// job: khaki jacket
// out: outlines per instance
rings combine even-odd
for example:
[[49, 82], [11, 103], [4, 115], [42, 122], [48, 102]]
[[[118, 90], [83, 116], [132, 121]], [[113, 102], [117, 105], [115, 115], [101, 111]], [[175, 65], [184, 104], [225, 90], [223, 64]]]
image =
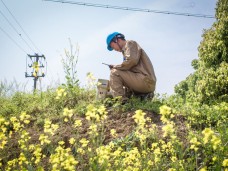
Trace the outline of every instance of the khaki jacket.
[[136, 73], [140, 73], [147, 77], [145, 81], [151, 84], [152, 84], [153, 89], [155, 89], [156, 79], [156, 78], [153, 66], [148, 56], [145, 52], [139, 45], [138, 43], [132, 40], [128, 40], [122, 50], [123, 50], [124, 60], [122, 64], [114, 66], [115, 69], [129, 71]]

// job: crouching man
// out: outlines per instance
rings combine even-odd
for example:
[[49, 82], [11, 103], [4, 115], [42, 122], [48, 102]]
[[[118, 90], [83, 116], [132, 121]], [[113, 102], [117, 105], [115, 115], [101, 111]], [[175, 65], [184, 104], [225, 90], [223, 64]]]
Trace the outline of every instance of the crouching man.
[[111, 65], [109, 66], [111, 70], [110, 77], [110, 86], [112, 93], [114, 97], [121, 96], [123, 101], [126, 101], [129, 97], [125, 91], [133, 93], [133, 95], [139, 96], [143, 98], [148, 96], [152, 97], [155, 90], [156, 82], [156, 78], [153, 66], [148, 56], [145, 52], [139, 45], [136, 41], [130, 40], [125, 40], [125, 37], [122, 33], [115, 32], [108, 35], [106, 41], [107, 45], [107, 49], [110, 51], [114, 50], [123, 53], [123, 62], [118, 65]]

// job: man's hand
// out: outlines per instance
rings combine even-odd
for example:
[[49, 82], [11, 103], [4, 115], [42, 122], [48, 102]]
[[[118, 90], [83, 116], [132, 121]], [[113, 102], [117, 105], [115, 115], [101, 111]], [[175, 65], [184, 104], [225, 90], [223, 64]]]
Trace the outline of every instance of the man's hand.
[[113, 69], [114, 65], [109, 65], [109, 68], [112, 69]]

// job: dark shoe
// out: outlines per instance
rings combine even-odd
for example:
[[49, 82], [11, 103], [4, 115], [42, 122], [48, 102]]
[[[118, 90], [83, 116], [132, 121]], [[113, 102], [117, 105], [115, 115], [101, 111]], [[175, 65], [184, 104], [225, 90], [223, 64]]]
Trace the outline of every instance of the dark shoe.
[[124, 105], [129, 102], [129, 98], [126, 97], [122, 97], [121, 100], [121, 105]]
[[152, 93], [139, 93], [134, 95], [139, 98], [140, 98], [141, 101], [145, 100], [149, 100], [150, 98], [150, 101], [153, 97], [154, 95], [153, 91]]
[[129, 89], [130, 88], [124, 87], [124, 93], [125, 97], [130, 98], [132, 97], [134, 93], [132, 93], [134, 92]]

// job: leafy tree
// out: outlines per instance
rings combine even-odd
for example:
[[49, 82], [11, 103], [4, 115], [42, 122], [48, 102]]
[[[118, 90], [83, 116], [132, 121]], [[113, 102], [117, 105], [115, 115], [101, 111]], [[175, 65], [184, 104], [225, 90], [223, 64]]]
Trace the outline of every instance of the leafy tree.
[[228, 39], [228, 0], [218, 0], [216, 7], [216, 12], [215, 16], [216, 20], [210, 29], [204, 31], [202, 36], [203, 38], [198, 49], [199, 51], [199, 60], [192, 60], [192, 65], [195, 70], [195, 72], [189, 76], [182, 82], [175, 86], [175, 92], [183, 98], [188, 101], [197, 101], [206, 104], [212, 104], [221, 101], [228, 101]]

